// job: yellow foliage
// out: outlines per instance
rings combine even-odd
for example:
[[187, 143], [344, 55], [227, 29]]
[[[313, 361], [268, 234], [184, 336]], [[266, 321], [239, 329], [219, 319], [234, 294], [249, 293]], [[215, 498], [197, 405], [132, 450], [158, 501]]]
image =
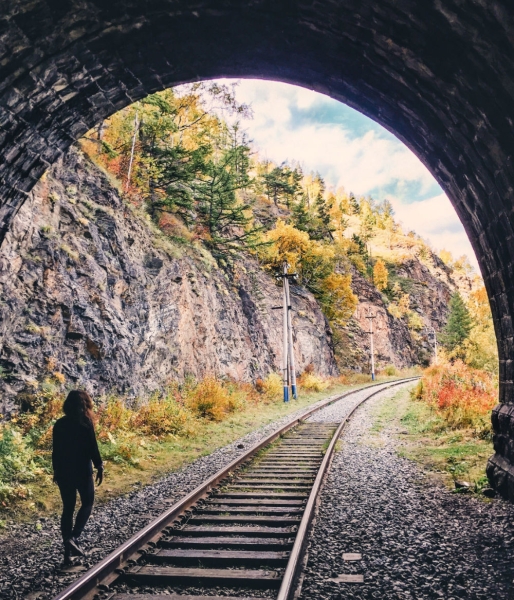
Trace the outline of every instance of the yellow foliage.
[[328, 244], [312, 240], [306, 232], [300, 231], [279, 219], [275, 228], [266, 234], [265, 240], [273, 243], [261, 252], [261, 258], [269, 267], [280, 270], [284, 261], [288, 263], [291, 271], [299, 272], [301, 284], [305, 286], [312, 291], [320, 303], [327, 318], [343, 326], [353, 313], [357, 304], [357, 299], [351, 289], [351, 275], [345, 275], [335, 272], [336, 265], [345, 254], [345, 244]]
[[324, 279], [321, 285], [324, 294], [322, 302], [326, 316], [331, 321], [340, 325], [344, 325], [353, 314], [358, 303], [358, 297], [352, 292], [351, 285], [351, 275], [344, 275], [337, 273], [332, 273]]
[[147, 403], [142, 405], [133, 419], [134, 425], [144, 433], [148, 435], [162, 436], [168, 434], [177, 434], [187, 432], [191, 428], [192, 422], [191, 415], [183, 406], [179, 404], [171, 393], [166, 394], [162, 399], [155, 395]]
[[464, 343], [465, 359], [467, 364], [476, 369], [483, 369], [491, 373], [496, 373], [498, 368], [498, 353], [496, 337], [486, 289], [483, 286], [470, 294], [468, 306], [472, 319], [473, 325], [468, 338]]
[[409, 309], [410, 307], [410, 299], [409, 294], [405, 293], [401, 297], [398, 303], [399, 308], [403, 315], [405, 315]]
[[197, 415], [201, 417], [216, 421], [221, 421], [225, 415], [235, 410], [236, 406], [236, 400], [216, 377], [210, 376], [203, 380], [191, 391], [186, 399], [186, 406]]
[[302, 279], [302, 283], [311, 289], [315, 293], [320, 281], [334, 272], [335, 250], [333, 246], [314, 241], [310, 241], [309, 245], [303, 257], [299, 271]]
[[408, 323], [409, 329], [416, 331], [422, 330], [424, 326], [424, 322], [422, 318], [418, 313], [411, 311], [409, 311], [408, 318]]
[[397, 304], [393, 302], [391, 302], [387, 307], [388, 312], [395, 318], [399, 319], [402, 318], [403, 314]]
[[383, 260], [377, 259], [373, 268], [373, 280], [375, 285], [378, 290], [383, 290], [387, 288], [388, 282], [388, 271]]
[[266, 246], [264, 260], [270, 265], [276, 268], [281, 268], [283, 262], [287, 262], [290, 266], [290, 269], [293, 273], [297, 269], [300, 262], [309, 249], [312, 243], [307, 233], [301, 231], [279, 219], [276, 224], [275, 228], [271, 230], [264, 236], [266, 241], [274, 243], [270, 246]]
[[451, 252], [445, 249], [442, 249], [439, 253], [439, 257], [443, 262], [444, 263], [449, 266], [453, 263], [453, 257]]
[[409, 294], [403, 293], [398, 302], [398, 303], [391, 302], [388, 306], [388, 312], [394, 317], [399, 319], [410, 313], [410, 299]]
[[331, 384], [330, 380], [328, 380], [320, 376], [313, 373], [303, 373], [300, 377], [298, 382], [301, 388], [308, 391], [312, 391], [316, 392], [323, 391], [329, 388]]
[[282, 377], [277, 373], [272, 372], [263, 380], [259, 380], [257, 387], [258, 391], [264, 395], [267, 400], [271, 401], [275, 400], [282, 399], [283, 389], [283, 384]]

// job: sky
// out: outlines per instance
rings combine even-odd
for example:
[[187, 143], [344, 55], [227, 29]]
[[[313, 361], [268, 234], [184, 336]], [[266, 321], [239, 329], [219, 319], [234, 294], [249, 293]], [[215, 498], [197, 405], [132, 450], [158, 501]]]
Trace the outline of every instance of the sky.
[[431, 174], [414, 153], [393, 135], [374, 121], [342, 103], [319, 93], [288, 84], [259, 80], [240, 80], [236, 88], [237, 101], [251, 104], [254, 118], [242, 120], [242, 124], [260, 155], [277, 163], [285, 161], [300, 163], [305, 172], [318, 171], [331, 188], [343, 187], [357, 195], [370, 195], [379, 201], [387, 197], [394, 206], [396, 217], [407, 231], [411, 229], [429, 241], [435, 250], [448, 249], [456, 257], [466, 254], [479, 273], [477, 262], [466, 234], [449, 200]]

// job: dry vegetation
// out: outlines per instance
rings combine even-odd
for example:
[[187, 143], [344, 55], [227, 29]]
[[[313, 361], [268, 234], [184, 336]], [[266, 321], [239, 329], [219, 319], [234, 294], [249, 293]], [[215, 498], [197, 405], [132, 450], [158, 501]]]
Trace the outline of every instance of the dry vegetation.
[[[146, 482], [232, 441], [258, 426], [272, 421], [298, 408], [321, 399], [326, 393], [343, 391], [351, 386], [369, 383], [369, 375], [349, 374], [334, 378], [324, 378], [309, 369], [299, 378], [300, 400], [284, 404], [282, 400], [282, 380], [275, 372], [254, 385], [208, 377], [200, 381], [188, 380], [181, 384], [173, 382], [161, 393], [144, 400], [130, 402], [125, 398], [114, 396], [101, 398], [96, 407], [95, 424], [101, 453], [106, 463], [106, 483], [100, 490], [100, 498], [107, 498], [126, 491], [136, 482]], [[60, 505], [55, 488], [51, 482], [51, 449], [53, 424], [60, 416], [65, 393], [63, 385], [53, 376], [36, 388], [25, 411], [7, 422], [0, 423], [0, 514], [26, 516], [34, 510], [53, 510]]]

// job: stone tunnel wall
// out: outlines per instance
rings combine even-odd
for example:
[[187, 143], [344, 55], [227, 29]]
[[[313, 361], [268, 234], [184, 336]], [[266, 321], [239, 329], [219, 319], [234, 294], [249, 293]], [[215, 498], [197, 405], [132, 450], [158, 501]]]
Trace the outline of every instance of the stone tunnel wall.
[[[9, 230], [13, 217], [40, 176], [79, 136], [102, 119], [147, 94], [182, 82], [224, 76], [269, 78], [298, 84], [329, 94], [377, 120], [407, 144], [430, 169], [452, 201], [476, 251], [489, 296], [499, 343], [500, 402], [510, 405], [514, 400], [514, 161], [514, 5], [511, 0], [380, 0], [248, 0], [110, 0], [0, 0], [0, 242]], [[502, 465], [511, 464], [505, 454], [497, 453], [489, 468], [493, 483], [502, 487]]]

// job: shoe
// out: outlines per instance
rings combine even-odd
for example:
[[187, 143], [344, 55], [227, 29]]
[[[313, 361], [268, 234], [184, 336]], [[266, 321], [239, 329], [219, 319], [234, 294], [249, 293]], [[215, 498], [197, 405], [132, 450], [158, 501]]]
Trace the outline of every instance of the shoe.
[[71, 558], [72, 554], [72, 550], [68, 540], [67, 540], [65, 541], [64, 542], [64, 557], [63, 566], [68, 566], [72, 564], [72, 560]]
[[76, 538], [70, 538], [67, 542], [71, 551], [72, 555], [79, 556], [85, 556], [84, 552], [81, 548]]

